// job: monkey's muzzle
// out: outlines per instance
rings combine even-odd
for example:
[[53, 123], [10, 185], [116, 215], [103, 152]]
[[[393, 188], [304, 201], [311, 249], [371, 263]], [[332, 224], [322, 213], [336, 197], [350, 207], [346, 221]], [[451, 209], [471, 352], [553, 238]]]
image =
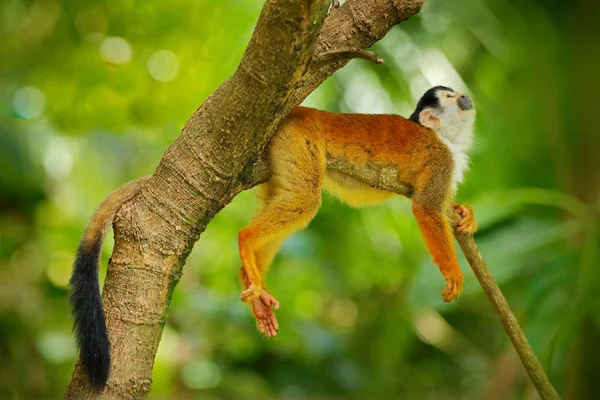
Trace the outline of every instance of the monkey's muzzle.
[[473, 103], [470, 97], [466, 95], [461, 95], [457, 100], [457, 104], [460, 109], [464, 111], [471, 110], [474, 108]]

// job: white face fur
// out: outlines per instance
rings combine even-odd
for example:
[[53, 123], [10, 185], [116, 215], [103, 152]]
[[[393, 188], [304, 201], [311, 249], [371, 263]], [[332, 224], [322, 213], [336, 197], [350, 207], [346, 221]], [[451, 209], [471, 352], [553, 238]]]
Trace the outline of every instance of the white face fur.
[[469, 165], [469, 159], [467, 153], [472, 146], [473, 138], [473, 130], [475, 118], [475, 110], [469, 97], [468, 96], [445, 90], [437, 90], [436, 95], [439, 101], [439, 107], [428, 107], [421, 111], [419, 115], [419, 120], [422, 125], [432, 129], [449, 148], [451, 152], [455, 166], [453, 184], [454, 191], [458, 184], [462, 182], [466, 171]]

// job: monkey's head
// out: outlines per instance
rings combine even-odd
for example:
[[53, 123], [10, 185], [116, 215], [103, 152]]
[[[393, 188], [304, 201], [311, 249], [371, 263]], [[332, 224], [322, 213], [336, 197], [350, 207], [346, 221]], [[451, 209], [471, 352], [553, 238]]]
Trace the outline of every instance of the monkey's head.
[[468, 95], [456, 93], [453, 89], [443, 86], [436, 86], [426, 91], [419, 101], [415, 110], [412, 114], [409, 119], [435, 131], [439, 135], [453, 142], [460, 140], [462, 136], [471, 136], [472, 134], [475, 117], [475, 111], [473, 103], [471, 99]]

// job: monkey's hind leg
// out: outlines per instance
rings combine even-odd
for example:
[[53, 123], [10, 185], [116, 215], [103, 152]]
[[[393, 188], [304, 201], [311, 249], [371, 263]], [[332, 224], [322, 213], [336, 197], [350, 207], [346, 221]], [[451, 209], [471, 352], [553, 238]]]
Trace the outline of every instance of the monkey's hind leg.
[[323, 149], [314, 142], [306, 139], [296, 132], [287, 132], [279, 133], [271, 142], [270, 159], [272, 171], [272, 178], [263, 188], [263, 208], [250, 225], [239, 232], [240, 256], [242, 260], [244, 274], [241, 273], [245, 288], [240, 299], [251, 304], [260, 329], [261, 322], [270, 323], [264, 327], [269, 336], [274, 336], [278, 328], [275, 318], [269, 319], [273, 308], [277, 309], [280, 303], [264, 289], [263, 277], [283, 240], [292, 233], [307, 226], [316, 213], [321, 203], [321, 189], [325, 167], [325, 157]]
[[[258, 215], [250, 226], [240, 231], [240, 255], [252, 254], [251, 260], [255, 265], [247, 264], [248, 260], [243, 258], [247, 289], [242, 294], [242, 300], [248, 302], [251, 306], [260, 331], [270, 337], [276, 336], [279, 326], [273, 311], [279, 309], [279, 303], [264, 287], [262, 280], [261, 272], [265, 271], [283, 240], [293, 232], [305, 227], [315, 215], [320, 205], [321, 200], [320, 192], [304, 192], [296, 198], [290, 198], [288, 192], [274, 198], [272, 203], [268, 205], [262, 213]], [[247, 272], [256, 267], [256, 280]]]
[[275, 254], [281, 242], [288, 236], [298, 230], [305, 228], [316, 213], [321, 203], [321, 191], [293, 193], [283, 191], [280, 195], [276, 195], [260, 214], [256, 216], [251, 225], [239, 231], [239, 241], [240, 255], [247, 278], [248, 286], [243, 292], [241, 297], [242, 301], [250, 302], [260, 297], [263, 286], [261, 270], [266, 271], [268, 266]]
[[[304, 228], [315, 215], [320, 205], [321, 200], [320, 191], [315, 193], [303, 193], [295, 198], [286, 193], [275, 197], [271, 203], [255, 219], [251, 225], [240, 231], [240, 253], [243, 264], [243, 269], [240, 273], [246, 288], [242, 293], [241, 299], [250, 304], [260, 331], [270, 337], [276, 336], [279, 326], [273, 311], [279, 309], [279, 303], [264, 287], [261, 272], [266, 271], [278, 248], [285, 238], [295, 231]], [[255, 276], [251, 276], [253, 269]]]

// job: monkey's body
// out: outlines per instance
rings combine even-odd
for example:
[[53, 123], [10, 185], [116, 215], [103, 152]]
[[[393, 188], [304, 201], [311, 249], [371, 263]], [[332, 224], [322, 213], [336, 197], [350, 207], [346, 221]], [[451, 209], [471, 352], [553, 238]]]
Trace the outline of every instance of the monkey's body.
[[[297, 230], [305, 228], [315, 215], [321, 204], [321, 187], [351, 206], [358, 207], [380, 203], [394, 194], [373, 188], [343, 173], [326, 170], [327, 158], [342, 159], [349, 164], [359, 166], [366, 164], [394, 167], [398, 172], [398, 180], [412, 188], [412, 208], [431, 256], [446, 280], [446, 286], [442, 294], [445, 301], [451, 301], [458, 297], [463, 285], [463, 279], [454, 247], [451, 227], [445, 215], [446, 208], [450, 205], [468, 159], [461, 149], [468, 150], [471, 144], [473, 116], [471, 107], [455, 113], [456, 122], [446, 115], [431, 116], [427, 107], [421, 124], [396, 115], [341, 114], [300, 107], [291, 111], [269, 143], [268, 156], [272, 174], [271, 179], [260, 188], [262, 208], [249, 226], [239, 231], [239, 246], [242, 265], [240, 273], [245, 289], [242, 294], [242, 300], [250, 303], [261, 331], [271, 337], [276, 335], [279, 326], [271, 308], [279, 309], [278, 301], [266, 291], [263, 278], [283, 240]], [[472, 233], [476, 227], [469, 206], [457, 206], [463, 217], [465, 232]], [[443, 109], [450, 107], [446, 104], [437, 105]], [[464, 123], [464, 134], [458, 127]], [[460, 165], [458, 171], [455, 162], [458, 158]], [[461, 112], [470, 116], [458, 117]], [[451, 97], [457, 102], [458, 95]], [[440, 120], [446, 125], [440, 127]]]
[[284, 238], [296, 230], [304, 228], [315, 215], [321, 203], [321, 186], [347, 204], [356, 207], [377, 204], [391, 197], [393, 193], [373, 188], [351, 177], [338, 172], [326, 170], [326, 157], [341, 158], [354, 165], [374, 164], [398, 167], [399, 180], [412, 186], [415, 191], [414, 201], [418, 209], [423, 208], [434, 210], [443, 218], [443, 212], [451, 197], [452, 158], [450, 152], [433, 131], [396, 115], [339, 114], [299, 107], [291, 112], [270, 142], [268, 151], [272, 177], [261, 189], [262, 209], [251, 225], [240, 232], [240, 249], [243, 263], [253, 263], [248, 247], [252, 248], [259, 271], [265, 271]]

